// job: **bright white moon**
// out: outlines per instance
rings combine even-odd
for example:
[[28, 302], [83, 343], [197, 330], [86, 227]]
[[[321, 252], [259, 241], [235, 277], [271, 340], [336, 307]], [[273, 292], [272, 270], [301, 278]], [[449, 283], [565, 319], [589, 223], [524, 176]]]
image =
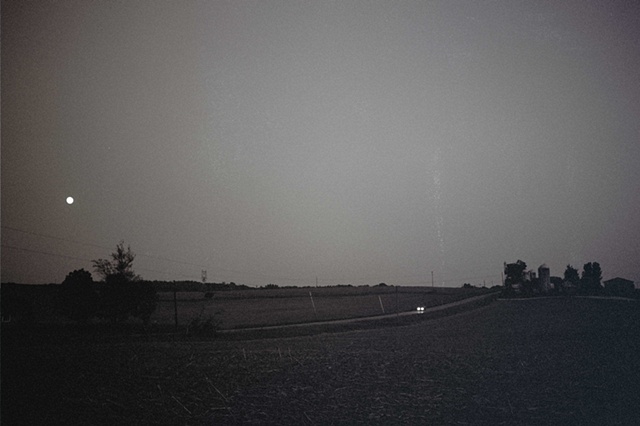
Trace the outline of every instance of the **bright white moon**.
[[73, 204], [74, 200], [74, 198], [70, 196], [66, 198], [67, 205], [68, 204], [70, 205]]

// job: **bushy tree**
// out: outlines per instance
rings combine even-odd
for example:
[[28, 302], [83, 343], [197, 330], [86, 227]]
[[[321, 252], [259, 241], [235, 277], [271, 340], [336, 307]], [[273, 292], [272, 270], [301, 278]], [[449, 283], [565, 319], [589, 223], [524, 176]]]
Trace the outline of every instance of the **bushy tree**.
[[524, 279], [524, 273], [528, 265], [522, 260], [517, 260], [516, 263], [505, 264], [504, 272], [505, 274], [505, 286], [510, 286], [514, 284], [521, 283]]
[[65, 279], [60, 286], [58, 296], [59, 307], [61, 313], [72, 320], [84, 323], [91, 319], [96, 314], [98, 306], [98, 295], [96, 291], [94, 282], [90, 272], [80, 268], [80, 270], [75, 270], [67, 275]]
[[561, 277], [557, 276], [551, 276], [550, 278], [550, 282], [553, 286], [553, 292], [559, 292], [562, 286], [563, 280]]
[[1, 291], [0, 304], [0, 309], [3, 321], [12, 322], [16, 321], [20, 322], [31, 323], [35, 321], [34, 300], [26, 292], [22, 291], [23, 286], [18, 284], [10, 283], [5, 283], [0, 286]]
[[133, 292], [134, 292], [133, 298], [139, 302], [132, 311], [132, 315], [143, 320], [145, 324], [149, 322], [151, 316], [155, 311], [157, 303], [157, 295], [156, 290], [152, 283], [147, 281], [139, 281], [134, 284]]
[[505, 296], [513, 295], [515, 292], [514, 285], [524, 283], [524, 275], [527, 265], [524, 261], [518, 259], [515, 263], [504, 264], [504, 290], [503, 292]]
[[125, 320], [131, 315], [142, 319], [146, 322], [155, 310], [157, 298], [155, 289], [151, 283], [141, 281], [140, 277], [133, 271], [133, 263], [135, 255], [129, 246], [125, 249], [123, 240], [116, 247], [116, 251], [111, 254], [111, 259], [99, 259], [93, 261], [94, 268], [103, 280], [101, 287], [101, 316], [116, 322]]
[[597, 294], [602, 288], [601, 282], [602, 278], [602, 271], [600, 266], [598, 262], [589, 262], [583, 265], [583, 269], [582, 276], [580, 280], [580, 288], [582, 293], [589, 294]]
[[94, 268], [97, 273], [102, 277], [105, 282], [108, 280], [116, 280], [122, 282], [133, 282], [138, 280], [141, 278], [134, 273], [132, 265], [135, 258], [135, 253], [132, 252], [129, 245], [125, 251], [123, 240], [116, 247], [116, 251], [111, 254], [111, 260], [103, 259], [93, 260]]
[[574, 285], [578, 285], [579, 281], [580, 281], [579, 274], [578, 270], [570, 265], [571, 264], [568, 264], [565, 270], [564, 275], [564, 281], [567, 282], [571, 283]]

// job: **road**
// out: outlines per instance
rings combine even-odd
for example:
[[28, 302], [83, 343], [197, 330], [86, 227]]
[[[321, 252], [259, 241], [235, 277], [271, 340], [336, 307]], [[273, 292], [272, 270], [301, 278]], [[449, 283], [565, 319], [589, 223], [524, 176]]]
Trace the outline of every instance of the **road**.
[[415, 310], [397, 313], [337, 320], [333, 320], [310, 322], [257, 327], [219, 330], [218, 333], [228, 333], [280, 329], [294, 327], [300, 327], [324, 325], [346, 324], [364, 321], [380, 320], [400, 316], [404, 316], [426, 314], [437, 312], [453, 308], [457, 306], [474, 303], [490, 297], [495, 297], [495, 293], [491, 293], [464, 299], [450, 303], [427, 308], [422, 313]]

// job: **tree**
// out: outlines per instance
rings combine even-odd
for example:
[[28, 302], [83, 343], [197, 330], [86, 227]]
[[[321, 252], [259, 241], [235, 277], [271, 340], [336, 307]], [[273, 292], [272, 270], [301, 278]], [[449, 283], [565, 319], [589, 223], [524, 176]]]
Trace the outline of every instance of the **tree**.
[[602, 271], [600, 266], [598, 262], [591, 262], [584, 264], [583, 269], [582, 276], [580, 280], [580, 287], [582, 292], [588, 294], [595, 294], [599, 292], [602, 288], [601, 282], [602, 278]]
[[60, 286], [58, 295], [59, 307], [62, 314], [71, 319], [78, 322], [85, 323], [95, 315], [98, 307], [98, 296], [91, 273], [83, 269], [75, 270], [67, 275], [65, 279]]
[[126, 252], [124, 248], [124, 241], [121, 241], [116, 247], [116, 251], [111, 254], [111, 260], [103, 259], [93, 260], [94, 268], [97, 273], [102, 277], [105, 282], [109, 279], [125, 282], [134, 282], [141, 278], [134, 273], [132, 266], [136, 254], [132, 252], [130, 246], [128, 246]]
[[123, 240], [116, 247], [116, 251], [111, 254], [111, 259], [99, 259], [93, 261], [95, 271], [102, 277], [103, 281], [101, 287], [101, 316], [109, 319], [114, 322], [124, 321], [131, 315], [143, 319], [146, 323], [155, 310], [157, 298], [155, 289], [151, 283], [141, 281], [140, 277], [133, 270], [133, 262], [136, 256], [128, 245], [125, 251]]
[[550, 278], [550, 282], [553, 286], [553, 291], [557, 293], [561, 288], [563, 281], [563, 280], [561, 277], [557, 276], [551, 276]]
[[571, 264], [568, 264], [565, 270], [564, 275], [564, 281], [570, 283], [577, 286], [580, 280], [578, 270], [570, 265]]
[[514, 284], [521, 283], [524, 279], [524, 272], [527, 267], [526, 263], [518, 259], [516, 263], [506, 264], [504, 269], [505, 277], [505, 285], [510, 286]]
[[155, 311], [157, 303], [157, 295], [156, 290], [152, 283], [147, 281], [139, 281], [134, 284], [134, 293], [133, 298], [138, 301], [136, 305], [133, 309], [132, 314], [135, 317], [142, 319], [146, 325], [149, 321], [151, 316]]
[[521, 290], [523, 290], [522, 286], [524, 282], [524, 274], [527, 267], [526, 263], [523, 261], [518, 259], [515, 263], [504, 264], [504, 272], [505, 276], [504, 283], [504, 295], [511, 295], [515, 293], [516, 289], [514, 286], [521, 286]]

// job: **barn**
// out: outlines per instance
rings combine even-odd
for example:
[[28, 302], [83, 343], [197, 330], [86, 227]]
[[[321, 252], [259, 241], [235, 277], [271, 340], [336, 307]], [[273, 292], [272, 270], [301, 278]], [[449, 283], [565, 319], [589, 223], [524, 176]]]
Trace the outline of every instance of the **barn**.
[[635, 289], [634, 281], [633, 281], [618, 277], [611, 279], [603, 282], [606, 292], [611, 295], [618, 296], [625, 296], [629, 297], [634, 295]]

